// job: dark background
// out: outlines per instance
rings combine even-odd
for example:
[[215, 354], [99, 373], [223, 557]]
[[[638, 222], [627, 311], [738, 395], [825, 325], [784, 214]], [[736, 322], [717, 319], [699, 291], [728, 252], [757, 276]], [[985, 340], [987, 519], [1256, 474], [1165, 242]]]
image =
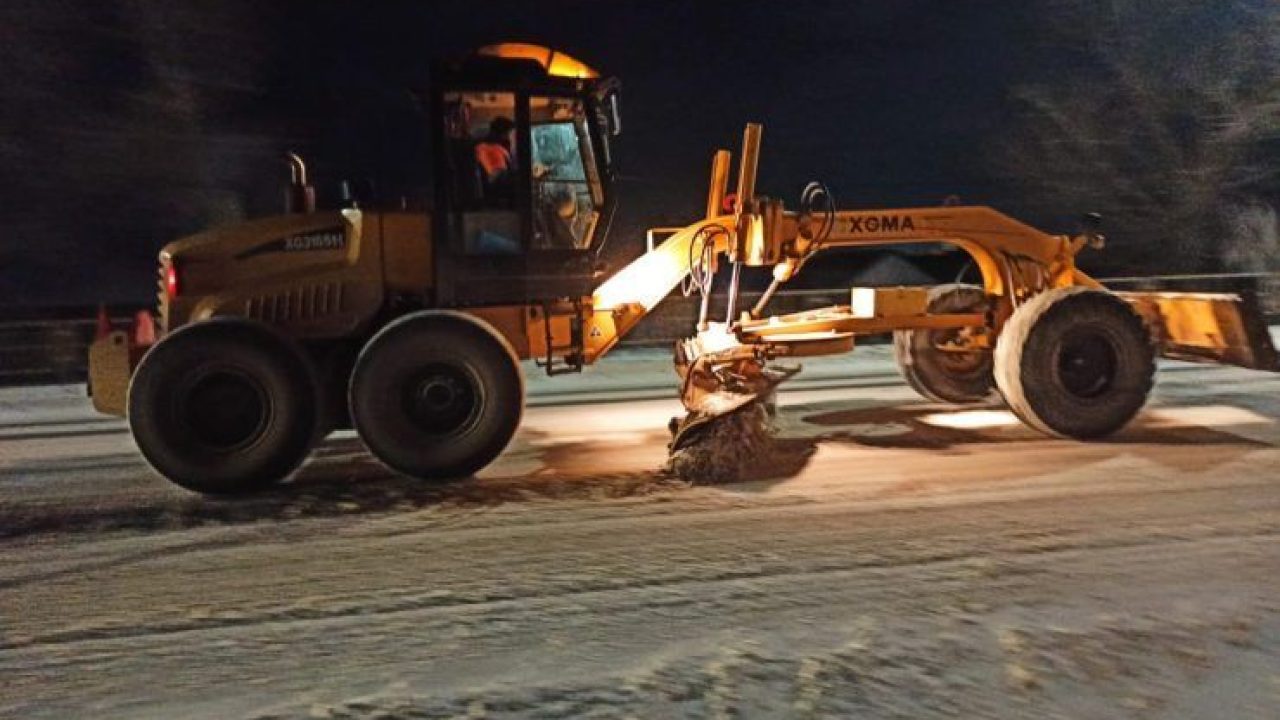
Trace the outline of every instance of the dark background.
[[[701, 211], [711, 151], [736, 146], [746, 120], [766, 124], [760, 191], [793, 201], [808, 179], [826, 180], [843, 208], [937, 203], [949, 196], [991, 205], [1050, 231], [1072, 232], [1081, 211], [1103, 211], [1112, 243], [1104, 253], [1084, 257], [1085, 267], [1105, 275], [1280, 268], [1275, 209], [1280, 189], [1280, 9], [1270, 0], [1044, 0], [975, 3], [951, 0], [688, 2], [558, 0], [543, 2], [303, 2], [268, 0], [211, 2], [4, 0], [0, 14], [0, 306], [148, 301], [154, 291], [154, 253], [170, 239], [216, 224], [279, 211], [286, 149], [300, 150], [311, 161], [322, 204], [334, 204], [338, 180], [373, 178], [384, 193], [420, 192], [429, 180], [425, 122], [407, 89], [427, 85], [430, 59], [500, 40], [525, 40], [560, 48], [623, 80], [622, 207], [607, 254], [616, 265], [641, 252], [644, 226], [688, 222]], [[835, 257], [817, 275], [856, 275], [855, 258]]]

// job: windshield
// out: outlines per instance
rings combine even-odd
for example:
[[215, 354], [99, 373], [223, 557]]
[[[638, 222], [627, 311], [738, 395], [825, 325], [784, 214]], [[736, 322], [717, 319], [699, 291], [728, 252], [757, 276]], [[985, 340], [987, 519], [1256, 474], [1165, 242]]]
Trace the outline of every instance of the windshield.
[[534, 248], [585, 249], [589, 247], [603, 201], [599, 180], [581, 101], [567, 98], [531, 98], [531, 143], [534, 222]]

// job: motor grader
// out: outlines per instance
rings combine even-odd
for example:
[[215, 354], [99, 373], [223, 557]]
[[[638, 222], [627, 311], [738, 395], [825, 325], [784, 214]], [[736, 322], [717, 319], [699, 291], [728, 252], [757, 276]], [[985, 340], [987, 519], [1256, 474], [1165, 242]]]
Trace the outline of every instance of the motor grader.
[[[1276, 355], [1256, 309], [1236, 295], [1112, 293], [1076, 268], [1076, 254], [1103, 241], [1094, 227], [1073, 236], [1047, 234], [986, 207], [951, 206], [881, 210], [838, 210], [822, 186], [810, 186], [796, 210], [755, 192], [761, 127], [747, 125], [732, 195], [729, 151], [715, 152], [705, 214], [602, 282], [594, 259], [614, 208], [614, 146], [621, 129], [618, 83], [568, 55], [540, 46], [502, 43], [436, 66], [429, 99], [435, 180], [432, 212], [357, 208], [316, 213], [304, 163], [296, 157], [289, 197], [294, 212], [209, 231], [168, 244], [160, 253], [156, 343], [142, 346], [125, 330], [106, 332], [90, 348], [90, 393], [101, 412], [126, 416], [136, 445], [158, 473], [191, 490], [215, 494], [249, 492], [287, 477], [330, 430], [353, 427], [373, 455], [397, 472], [434, 481], [471, 475], [495, 459], [517, 431], [526, 394], [519, 360], [534, 358], [550, 373], [576, 372], [597, 361], [679, 285], [702, 294], [696, 333], [676, 346], [675, 366], [687, 415], [672, 447], [697, 436], [698, 428], [772, 391], [781, 376], [771, 365], [774, 360], [851, 351], [857, 336], [891, 333], [905, 379], [928, 399], [949, 403], [985, 402], [1002, 396], [1019, 419], [1048, 434], [1081, 439], [1104, 437], [1125, 425], [1142, 406], [1153, 383], [1155, 353], [1276, 370]], [[822, 249], [944, 242], [971, 255], [982, 284], [849, 290], [849, 304], [783, 316], [766, 315], [773, 294]], [[770, 271], [770, 287], [753, 307], [741, 306], [743, 272]], [[728, 277], [727, 307], [715, 318], [709, 301], [718, 268]]]

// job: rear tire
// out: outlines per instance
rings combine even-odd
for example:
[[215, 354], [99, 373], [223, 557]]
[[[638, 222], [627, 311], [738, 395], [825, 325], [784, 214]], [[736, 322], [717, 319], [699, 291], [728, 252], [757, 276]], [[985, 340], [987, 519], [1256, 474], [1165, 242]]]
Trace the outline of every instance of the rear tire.
[[1018, 308], [1004, 327], [995, 347], [995, 375], [997, 384], [1013, 412], [1027, 424], [1047, 434], [1080, 439], [1100, 438], [1118, 431], [1132, 419], [1145, 403], [1155, 379], [1154, 346], [1142, 320], [1125, 301], [1106, 291], [1080, 287], [1047, 290]]
[[[910, 329], [894, 331], [895, 358], [905, 379], [920, 395], [932, 401], [955, 404], [986, 403], [996, 399], [992, 352], [988, 349], [976, 349], [971, 352], [952, 352], [939, 350], [937, 346], [955, 336], [959, 331], [954, 329]], [[987, 299], [982, 287], [964, 284], [948, 284], [934, 287], [929, 291], [927, 308], [929, 313], [971, 313], [986, 311]]]
[[516, 357], [506, 340], [486, 323], [457, 312], [423, 311], [396, 320], [377, 333], [361, 351], [352, 374], [349, 399], [353, 424], [368, 449], [385, 464], [400, 473], [421, 479], [442, 480], [469, 476], [492, 462], [508, 444], [520, 423], [524, 399], [523, 377]]
[[210, 320], [187, 326], [172, 333], [147, 352], [132, 377], [128, 394], [128, 423], [139, 450], [157, 472], [184, 488], [206, 494], [236, 494], [258, 490], [282, 480], [302, 462], [311, 447], [317, 424], [314, 381], [308, 364], [296, 347], [264, 326], [240, 320]]

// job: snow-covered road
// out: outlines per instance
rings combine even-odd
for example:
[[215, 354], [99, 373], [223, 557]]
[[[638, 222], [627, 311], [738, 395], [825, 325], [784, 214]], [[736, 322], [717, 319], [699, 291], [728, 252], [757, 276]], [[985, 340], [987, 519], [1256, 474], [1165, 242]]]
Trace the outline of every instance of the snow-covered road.
[[0, 389], [0, 718], [849, 717], [1275, 718], [1280, 704], [1280, 375], [1171, 363], [1162, 367], [1153, 402], [1134, 425], [1108, 443], [1079, 443], [1041, 438], [1000, 409], [956, 410], [922, 402], [898, 379], [884, 347], [868, 347], [849, 358], [815, 362], [782, 392], [780, 420], [790, 459], [769, 479], [720, 487], [688, 487], [661, 476], [667, 420], [678, 411], [665, 351], [626, 351], [579, 377], [531, 378], [531, 400], [522, 431], [506, 454], [477, 479], [439, 488], [388, 476], [347, 433], [331, 439], [294, 481], [266, 496], [235, 502], [205, 500], [172, 488], [145, 469], [120, 422], [93, 417], [80, 388]]

